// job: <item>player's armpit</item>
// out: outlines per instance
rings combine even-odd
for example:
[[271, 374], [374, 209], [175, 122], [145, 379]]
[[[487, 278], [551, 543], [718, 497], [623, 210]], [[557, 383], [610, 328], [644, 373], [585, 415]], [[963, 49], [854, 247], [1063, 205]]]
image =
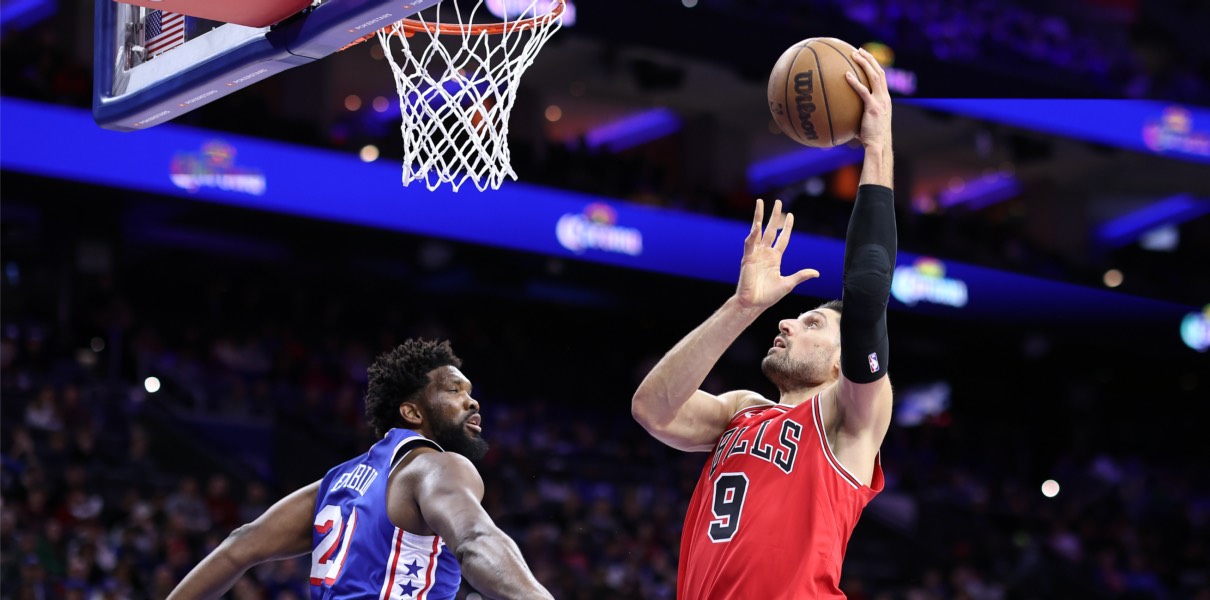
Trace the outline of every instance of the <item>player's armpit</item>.
[[884, 376], [870, 383], [855, 383], [842, 375], [838, 384], [830, 389], [836, 396], [838, 425], [847, 434], [856, 438], [870, 438], [876, 445], [880, 445], [890, 425], [893, 411], [893, 395], [889, 376]]

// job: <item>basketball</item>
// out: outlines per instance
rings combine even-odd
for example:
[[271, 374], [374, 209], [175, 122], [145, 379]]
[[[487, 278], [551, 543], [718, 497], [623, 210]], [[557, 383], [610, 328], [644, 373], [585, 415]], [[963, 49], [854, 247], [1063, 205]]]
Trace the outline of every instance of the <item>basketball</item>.
[[865, 72], [851, 57], [856, 48], [837, 38], [818, 37], [804, 40], [787, 49], [773, 66], [768, 85], [768, 102], [773, 118], [781, 130], [793, 140], [810, 147], [827, 148], [843, 144], [853, 139], [859, 130], [865, 103], [845, 79], [845, 71], [854, 71], [860, 82], [868, 87], [868, 82]]

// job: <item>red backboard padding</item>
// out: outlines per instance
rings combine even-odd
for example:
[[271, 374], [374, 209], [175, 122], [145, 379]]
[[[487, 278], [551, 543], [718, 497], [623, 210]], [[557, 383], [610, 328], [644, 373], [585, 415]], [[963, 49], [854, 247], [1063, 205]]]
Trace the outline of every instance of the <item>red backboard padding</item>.
[[124, 3], [171, 12], [181, 13], [189, 16], [253, 27], [262, 27], [274, 24], [302, 10], [311, 4], [313, 0], [119, 0]]

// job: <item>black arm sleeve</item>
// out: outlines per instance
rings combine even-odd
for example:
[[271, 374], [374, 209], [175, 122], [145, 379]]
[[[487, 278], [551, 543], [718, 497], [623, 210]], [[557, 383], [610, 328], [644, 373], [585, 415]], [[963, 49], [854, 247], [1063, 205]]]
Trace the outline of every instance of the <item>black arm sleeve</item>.
[[885, 374], [889, 365], [889, 347], [886, 323], [886, 310], [896, 258], [897, 240], [893, 191], [884, 185], [860, 185], [849, 223], [846, 238], [843, 283], [841, 330], [841, 365], [843, 376], [856, 383], [872, 383]]

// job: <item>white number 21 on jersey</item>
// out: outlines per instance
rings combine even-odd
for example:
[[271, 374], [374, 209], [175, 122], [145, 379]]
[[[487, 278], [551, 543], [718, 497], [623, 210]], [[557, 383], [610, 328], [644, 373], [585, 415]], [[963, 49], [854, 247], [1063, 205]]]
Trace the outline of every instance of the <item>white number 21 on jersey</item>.
[[[336, 505], [327, 505], [318, 513], [314, 522], [315, 531], [323, 537], [313, 550], [310, 584], [332, 586], [339, 576], [347, 555], [351, 539], [356, 529], [357, 519], [356, 508], [351, 512], [346, 531], [340, 507]], [[335, 552], [339, 546], [339, 551]]]

